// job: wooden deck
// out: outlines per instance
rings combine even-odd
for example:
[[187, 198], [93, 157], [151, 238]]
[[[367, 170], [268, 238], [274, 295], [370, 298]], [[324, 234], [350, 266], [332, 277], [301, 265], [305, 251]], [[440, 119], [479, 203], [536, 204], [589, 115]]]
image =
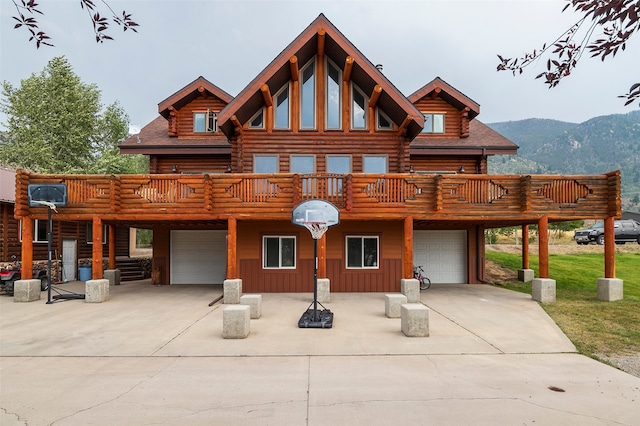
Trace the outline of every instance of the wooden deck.
[[465, 174], [357, 174], [335, 175], [322, 174], [306, 175], [289, 174], [133, 175], [41, 175], [19, 170], [16, 176], [16, 217], [47, 218], [46, 207], [29, 207], [28, 184], [66, 183], [68, 192], [68, 205], [59, 208], [55, 219], [90, 220], [97, 215], [104, 221], [223, 220], [233, 217], [240, 219], [290, 220], [293, 207], [303, 200], [318, 198], [332, 202], [340, 209], [341, 219], [399, 219], [412, 217], [416, 220], [443, 221], [474, 221], [492, 224], [522, 223], [546, 216], [552, 221], [583, 219], [598, 219], [621, 215], [620, 190], [620, 175], [618, 171], [597, 175], [487, 175]]

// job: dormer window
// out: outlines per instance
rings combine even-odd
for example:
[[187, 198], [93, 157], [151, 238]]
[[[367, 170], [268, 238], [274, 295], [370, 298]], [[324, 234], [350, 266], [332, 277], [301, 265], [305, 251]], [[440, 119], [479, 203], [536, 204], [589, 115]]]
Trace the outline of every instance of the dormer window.
[[211, 133], [217, 131], [217, 113], [207, 110], [208, 111], [194, 112], [193, 117], [193, 122], [194, 124], [193, 129], [194, 133]]
[[263, 129], [264, 127], [264, 114], [263, 109], [260, 109], [249, 121], [248, 127], [252, 129]]
[[300, 127], [303, 129], [315, 129], [316, 125], [315, 124], [316, 87], [315, 80], [315, 60], [311, 60], [302, 70], [301, 74], [302, 78], [300, 94]]
[[423, 113], [424, 117], [424, 127], [421, 133], [434, 133], [443, 134], [445, 126], [444, 125], [445, 117], [445, 113]]
[[290, 120], [289, 109], [290, 111], [289, 102], [289, 86], [287, 83], [274, 97], [274, 102], [275, 106], [274, 111], [274, 128], [279, 129], [289, 129], [290, 125], [289, 124]]
[[393, 124], [386, 114], [384, 114], [379, 108], [377, 111], [377, 129], [382, 130], [392, 130], [393, 128]]
[[352, 84], [352, 92], [351, 125], [352, 129], [367, 129], [367, 107], [368, 99], [366, 95], [354, 84]]

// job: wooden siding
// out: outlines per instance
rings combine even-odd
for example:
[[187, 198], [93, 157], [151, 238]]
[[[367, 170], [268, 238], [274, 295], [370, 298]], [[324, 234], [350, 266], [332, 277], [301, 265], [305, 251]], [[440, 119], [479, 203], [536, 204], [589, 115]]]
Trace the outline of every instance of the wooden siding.
[[483, 172], [482, 161], [479, 157], [465, 156], [412, 156], [411, 162], [414, 172], [429, 172], [433, 173], [442, 172], [447, 172], [460, 173], [460, 167], [464, 167], [466, 174], [486, 174], [486, 168]]
[[178, 173], [187, 173], [191, 174], [196, 173], [204, 174], [209, 173], [223, 173], [227, 171], [227, 167], [231, 164], [229, 155], [223, 155], [216, 156], [208, 155], [164, 155], [162, 156], [152, 156], [152, 161], [150, 163], [151, 173], [156, 174], [173, 174], [173, 168], [176, 167]]
[[58, 220], [90, 220], [97, 215], [104, 221], [154, 221], [225, 220], [230, 217], [240, 219], [274, 219], [289, 220], [293, 207], [305, 199], [318, 198], [332, 201], [341, 211], [341, 219], [382, 220], [402, 219], [410, 215], [417, 220], [448, 221], [473, 221], [499, 225], [534, 223], [543, 215], [552, 220], [600, 219], [621, 214], [619, 172], [597, 175], [446, 175], [394, 174], [300, 175], [284, 174], [153, 175], [39, 175], [18, 171], [15, 216], [28, 216], [38, 219], [46, 218], [46, 208], [28, 206], [27, 187], [29, 183], [64, 183], [68, 185], [69, 205], [58, 209]]
[[439, 97], [433, 98], [429, 97], [425, 97], [415, 103], [417, 109], [424, 113], [445, 113], [445, 130], [444, 134], [422, 134], [417, 137], [419, 138], [424, 137], [435, 138], [445, 136], [449, 137], [454, 136], [459, 137], [462, 132], [461, 122], [462, 114], [459, 110]]
[[[201, 96], [186, 105], [176, 112], [177, 120], [177, 134], [181, 136], [188, 135], [203, 135], [203, 133], [194, 133], [193, 128], [193, 112], [203, 112], [209, 110], [213, 112], [220, 112], [227, 104], [214, 96], [205, 97]], [[216, 135], [221, 133], [212, 133]]]

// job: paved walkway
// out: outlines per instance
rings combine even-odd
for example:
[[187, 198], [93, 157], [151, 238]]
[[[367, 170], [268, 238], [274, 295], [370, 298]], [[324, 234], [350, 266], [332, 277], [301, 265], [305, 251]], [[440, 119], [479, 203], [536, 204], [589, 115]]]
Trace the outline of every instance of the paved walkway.
[[[414, 424], [459, 425], [534, 424], [539, 425], [637, 425], [640, 417], [640, 379], [576, 353], [573, 345], [529, 295], [483, 285], [434, 285], [422, 294], [422, 301], [431, 309], [430, 338], [407, 338], [400, 332], [400, 319], [385, 318], [383, 293], [332, 293], [331, 302], [324, 305], [335, 313], [333, 329], [299, 329], [296, 322], [311, 302], [311, 294], [263, 294], [262, 318], [251, 321], [251, 332], [247, 340], [222, 339], [222, 303], [207, 306], [222, 293], [220, 286], [151, 286], [147, 280], [111, 287], [111, 300], [101, 304], [90, 304], [78, 299], [46, 304], [46, 291], [39, 302], [14, 303], [11, 297], [0, 296], [0, 424], [5, 425], [382, 425]], [[57, 287], [84, 293], [83, 283], [75, 282]]]

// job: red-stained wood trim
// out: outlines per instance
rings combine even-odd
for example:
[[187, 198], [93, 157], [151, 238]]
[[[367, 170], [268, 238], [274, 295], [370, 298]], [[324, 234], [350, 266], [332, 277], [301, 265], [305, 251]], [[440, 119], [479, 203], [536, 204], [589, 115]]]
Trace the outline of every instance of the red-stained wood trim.
[[604, 224], [604, 235], [605, 239], [604, 244], [604, 269], [605, 278], [615, 278], [615, 232], [614, 228], [615, 218], [610, 216], [605, 219]]
[[539, 219], [538, 223], [539, 251], [539, 274], [540, 278], [549, 278], [549, 237], [548, 230], [548, 216], [544, 216]]

